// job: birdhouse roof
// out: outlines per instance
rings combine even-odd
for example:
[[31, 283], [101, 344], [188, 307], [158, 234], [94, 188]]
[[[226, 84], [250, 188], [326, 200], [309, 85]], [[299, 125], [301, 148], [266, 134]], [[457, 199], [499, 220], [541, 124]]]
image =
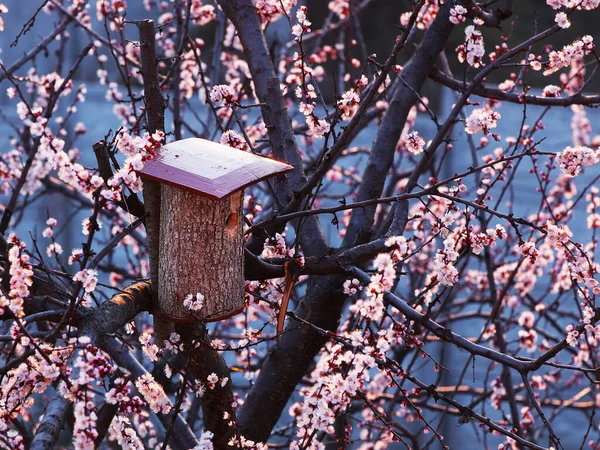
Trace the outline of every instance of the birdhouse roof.
[[162, 146], [155, 158], [147, 162], [139, 173], [144, 178], [167, 184], [213, 198], [220, 199], [246, 187], [275, 175], [292, 171], [293, 167], [284, 163], [200, 138], [188, 138]]

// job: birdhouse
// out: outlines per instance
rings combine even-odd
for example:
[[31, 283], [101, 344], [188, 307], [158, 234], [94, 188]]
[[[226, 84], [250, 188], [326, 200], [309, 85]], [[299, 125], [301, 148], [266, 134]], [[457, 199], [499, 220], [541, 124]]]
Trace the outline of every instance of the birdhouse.
[[[140, 173], [142, 178], [160, 183], [160, 218], [154, 218], [153, 223], [159, 224], [157, 304], [154, 308], [155, 315], [172, 322], [217, 321], [241, 312], [244, 305], [244, 247], [242, 205], [244, 188], [270, 177], [292, 171], [292, 167], [283, 163], [199, 138], [191, 138], [174, 142], [162, 147], [155, 158], [145, 164]], [[197, 313], [193, 313], [183, 305], [186, 296], [199, 293], [204, 296], [203, 306]]]

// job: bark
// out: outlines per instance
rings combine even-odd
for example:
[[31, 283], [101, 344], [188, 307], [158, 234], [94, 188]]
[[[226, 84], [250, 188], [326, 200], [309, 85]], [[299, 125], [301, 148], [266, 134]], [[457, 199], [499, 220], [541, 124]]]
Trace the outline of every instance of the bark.
[[[146, 109], [147, 127], [149, 132], [164, 131], [164, 116], [165, 106], [160, 87], [157, 69], [156, 58], [154, 21], [150, 20], [144, 20], [137, 23], [140, 38], [141, 54], [141, 70], [144, 86], [144, 100]], [[147, 214], [146, 223], [151, 280], [152, 280], [153, 297], [156, 298], [158, 282], [159, 238], [161, 184], [145, 179], [143, 193], [145, 210]]]
[[468, 0], [464, 6], [466, 7], [469, 12], [469, 17], [477, 17], [481, 19], [487, 27], [499, 27], [502, 22], [503, 21], [511, 17], [513, 13], [513, 6], [514, 0], [503, 0], [497, 8], [491, 11], [488, 11], [478, 6], [475, 0]]
[[[137, 22], [140, 37], [141, 53], [141, 71], [144, 87], [144, 100], [146, 109], [147, 127], [149, 132], [164, 131], [164, 123], [165, 105], [160, 86], [158, 75], [154, 23], [151, 19]], [[144, 206], [147, 214], [146, 221], [146, 226], [153, 304], [157, 304], [159, 280], [160, 230], [161, 204], [161, 193], [162, 187], [160, 183], [145, 179], [143, 192]], [[172, 322], [163, 319], [154, 314], [154, 324], [155, 330], [162, 330], [163, 334], [158, 337], [157, 342], [162, 342], [172, 328]]]
[[158, 130], [164, 131], [164, 123], [165, 105], [161, 90], [157, 69], [156, 58], [155, 32], [154, 21], [150, 20], [137, 21], [140, 39], [141, 67], [141, 73], [143, 78], [144, 90], [144, 100], [146, 109], [147, 125], [148, 130], [151, 134]]
[[192, 328], [188, 325], [176, 326], [176, 331], [180, 333], [185, 346], [193, 346], [194, 350], [188, 353], [191, 358], [189, 369], [195, 379], [205, 383], [209, 375], [216, 374], [220, 380], [228, 379], [225, 384], [217, 383], [213, 389], [207, 388], [201, 399], [204, 427], [213, 433], [213, 444], [216, 450], [228, 450], [232, 448], [228, 444], [231, 439], [235, 437], [235, 410], [233, 406], [234, 399], [229, 369], [221, 354], [211, 346], [211, 338], [204, 325], [198, 325]]
[[69, 404], [67, 400], [60, 394], [56, 393], [46, 408], [43, 419], [36, 431], [35, 436], [30, 446], [30, 450], [46, 450], [55, 447], [62, 429], [64, 420]]
[[189, 309], [182, 305], [186, 295], [200, 293], [204, 296], [204, 307], [195, 316], [202, 320], [216, 320], [240, 311], [244, 304], [244, 260], [242, 220], [242, 197], [240, 191], [223, 200], [215, 200], [173, 187], [164, 185], [162, 189], [162, 205], [160, 231], [161, 253], [159, 259], [159, 276], [158, 307], [160, 312], [192, 322], [195, 320]]
[[142, 312], [150, 310], [152, 305], [151, 298], [151, 283], [147, 280], [141, 280], [130, 285], [121, 292], [88, 313], [84, 315], [77, 325], [82, 334], [90, 337], [95, 346], [105, 336], [114, 333]]
[[[495, 99], [512, 103], [537, 105], [546, 106], [558, 106], [567, 107], [573, 105], [583, 105], [593, 107], [600, 105], [600, 95], [586, 95], [580, 92], [564, 97], [545, 97], [538, 95], [525, 94], [517, 92], [506, 92], [499, 89], [493, 88], [483, 85], [477, 85], [473, 91], [473, 94], [488, 99]], [[467, 90], [468, 85], [448, 75], [435, 68], [429, 75], [431, 79], [445, 86], [458, 92], [463, 93]]]

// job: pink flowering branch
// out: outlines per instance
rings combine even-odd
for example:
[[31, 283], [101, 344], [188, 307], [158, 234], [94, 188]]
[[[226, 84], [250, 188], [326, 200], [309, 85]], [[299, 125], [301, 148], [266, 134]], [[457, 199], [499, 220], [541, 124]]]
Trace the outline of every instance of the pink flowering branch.
[[[237, 0], [232, 2], [219, 2], [224, 12], [236, 27], [253, 80], [255, 91], [260, 103], [267, 105], [261, 108], [274, 155], [279, 159], [285, 161], [294, 167], [294, 171], [287, 175], [288, 181], [278, 189], [278, 202], [285, 206], [293, 196], [292, 192], [305, 183], [305, 177], [302, 161], [296, 140], [291, 131], [291, 122], [279, 90], [279, 82], [273, 67], [260, 22], [253, 3], [249, 0]], [[323, 253], [327, 246], [321, 227], [316, 220], [310, 218], [302, 223], [302, 232], [300, 236], [300, 241], [306, 254], [311, 255]]]
[[[515, 440], [528, 448], [539, 450], [546, 450], [546, 449], [522, 438], [517, 434], [504, 428], [493, 421], [489, 418], [475, 412], [472, 408], [465, 406], [444, 394], [458, 390], [456, 386], [444, 389], [432, 384], [428, 385], [413, 376], [407, 371], [402, 369], [395, 361], [387, 360], [377, 360], [378, 364], [396, 374], [400, 377], [408, 380], [422, 389], [436, 401], [441, 400], [450, 405], [455, 407], [458, 413], [462, 416], [476, 420], [493, 430], [498, 432]], [[310, 327], [320, 334], [328, 337], [355, 351], [357, 348], [345, 339], [329, 332], [309, 322], [305, 321], [290, 311], [286, 314], [292, 319], [301, 322]], [[351, 269], [356, 274], [362, 277], [365, 282], [370, 278], [363, 272], [356, 269]], [[397, 304], [390, 302], [394, 307], [398, 308]], [[525, 402], [529, 401], [521, 398], [521, 401]], [[413, 320], [418, 316], [409, 317]], [[363, 351], [368, 351], [363, 348], [358, 348]]]
[[536, 155], [542, 155], [555, 156], [552, 152], [528, 151], [527, 152], [515, 155], [508, 156], [504, 156], [498, 159], [440, 181], [431, 186], [414, 193], [403, 193], [388, 197], [383, 197], [331, 207], [322, 208], [299, 211], [270, 218], [258, 223], [254, 224], [245, 231], [246, 234], [252, 233], [256, 230], [270, 225], [287, 222], [302, 217], [324, 214], [334, 214], [341, 211], [358, 209], [366, 206], [382, 204], [388, 204], [396, 202], [402, 202], [413, 199], [429, 196], [437, 196], [473, 207], [475, 209], [482, 210], [496, 216], [504, 219], [515, 225], [522, 224], [540, 230], [541, 228], [530, 222], [524, 219], [516, 217], [511, 214], [504, 214], [498, 211], [493, 210], [486, 206], [467, 200], [458, 198], [457, 196], [441, 192], [440, 187], [450, 185], [451, 182], [464, 178], [480, 171], [486, 168], [496, 166], [506, 162], [521, 159], [527, 156]]
[[[49, 0], [52, 4], [55, 7], [62, 12], [65, 16], [70, 18], [73, 22], [75, 24], [82, 29], [82, 31], [88, 34], [95, 39], [99, 41], [108, 48], [113, 48], [111, 42], [100, 34], [90, 26], [77, 17], [77, 11], [69, 11], [59, 0]], [[115, 48], [114, 50], [130, 64], [136, 67], [140, 66], [139, 62], [135, 61], [125, 54], [124, 50]]]
[[[36, 138], [31, 144], [29, 155], [19, 178], [12, 192], [11, 197], [6, 206], [0, 222], [0, 234], [4, 234], [8, 228], [12, 214], [22, 189], [25, 184], [28, 175], [39, 147], [40, 139]], [[61, 93], [65, 90], [77, 71], [80, 65], [91, 49], [94, 46], [90, 43], [81, 53], [68, 73], [60, 85], [54, 89], [48, 105], [44, 112], [45, 119], [49, 119]], [[4, 65], [0, 65], [5, 75], [12, 79]]]
[[[468, 339], [436, 323], [411, 307], [406, 302], [387, 290], [384, 294], [385, 300], [409, 319], [413, 320], [421, 325], [443, 340], [452, 343], [474, 355], [480, 356], [502, 364], [518, 371], [526, 370], [528, 366], [526, 362], [521, 361], [501, 352], [473, 343]], [[369, 283], [370, 279], [368, 275], [363, 271], [354, 267], [348, 269], [364, 283]]]
[[[381, 195], [387, 175], [392, 165], [395, 153], [396, 145], [405, 122], [411, 108], [419, 100], [416, 94], [420, 91], [429, 73], [433, 69], [437, 56], [443, 49], [454, 27], [449, 18], [452, 4], [446, 3], [441, 8], [426, 34], [421, 45], [422, 51], [415, 53], [403, 71], [404, 84], [400, 85], [395, 91], [372, 148], [363, 177], [363, 181], [357, 194], [357, 201], [362, 201]], [[367, 242], [371, 237], [375, 211], [375, 206], [370, 206], [363, 209], [354, 211], [345, 235], [343, 246], [346, 247]], [[417, 166], [410, 180], [417, 179], [422, 172], [423, 166]]]
[[436, 387], [422, 382], [416, 378], [404, 372], [403, 376], [418, 386], [432, 396], [433, 399], [439, 399], [452, 406], [458, 409], [462, 415], [468, 419], [474, 419], [486, 426], [491, 430], [495, 431], [512, 439], [521, 445], [536, 450], [547, 450], [547, 447], [543, 447], [531, 442], [512, 432], [505, 429], [493, 421], [488, 417], [483, 416], [470, 408], [464, 406], [452, 398], [437, 391]]
[[423, 4], [421, 1], [411, 16], [408, 24], [398, 40], [396, 42], [392, 51], [386, 60], [377, 77], [361, 100], [359, 107], [348, 125], [337, 139], [333, 147], [323, 155], [321, 164], [315, 170], [304, 186], [303, 186], [295, 193], [294, 198], [287, 207], [283, 209], [282, 213], [285, 214], [297, 209], [302, 199], [307, 196], [322, 179], [327, 172], [354, 138], [357, 132], [361, 129], [361, 125], [365, 126], [369, 123], [368, 116], [369, 109], [376, 98], [380, 89], [396, 62], [398, 56], [403, 49], [408, 39], [417, 19], [418, 13]]
[[[477, 86], [479, 86], [488, 74], [495, 70], [504, 62], [511, 59], [527, 49], [532, 45], [547, 38], [549, 36], [557, 32], [561, 28], [555, 25], [525, 41], [509, 51], [481, 70], [474, 78], [454, 105], [452, 110], [447, 119], [437, 133], [425, 152], [423, 156], [419, 161], [407, 183], [405, 188], [407, 192], [411, 192], [417, 185], [420, 177], [424, 170], [429, 164], [435, 153], [446, 139], [446, 137], [453, 126], [466, 103], [468, 99], [473, 93]], [[428, 68], [428, 75], [433, 68], [433, 64]]]
[[[196, 444], [196, 437], [185, 421], [181, 414], [175, 414], [173, 420], [173, 413], [168, 414], [158, 414], [158, 418], [165, 428], [165, 429], [172, 428], [174, 441], [179, 449], [192, 449]], [[130, 352], [127, 346], [114, 339], [112, 339], [106, 342], [106, 349], [118, 364], [130, 372], [132, 377], [136, 379], [150, 374]], [[172, 406], [169, 401], [168, 405], [170, 410]]]
[[[312, 45], [314, 40], [314, 46], [318, 47], [323, 39], [330, 34], [340, 29], [340, 28], [348, 26], [349, 22], [353, 21], [353, 18], [357, 16], [371, 4], [375, 1], [373, 0], [365, 0], [352, 7], [352, 14], [347, 15], [348, 16], [333, 23], [327, 21], [323, 28], [304, 34], [303, 38], [303, 42]], [[296, 41], [292, 40], [285, 45], [289, 48], [292, 48], [297, 44]]]
[[[587, 95], [581, 92], [565, 97], [547, 97], [539, 95], [523, 94], [508, 92], [482, 85], [478, 85], [473, 91], [473, 94], [479, 96], [513, 103], [546, 106], [560, 106], [564, 107], [574, 105], [596, 106], [600, 104], [600, 95]], [[458, 92], [464, 92], [466, 88], [464, 83], [451, 77], [436, 69], [435, 69], [428, 75], [434, 80]]]

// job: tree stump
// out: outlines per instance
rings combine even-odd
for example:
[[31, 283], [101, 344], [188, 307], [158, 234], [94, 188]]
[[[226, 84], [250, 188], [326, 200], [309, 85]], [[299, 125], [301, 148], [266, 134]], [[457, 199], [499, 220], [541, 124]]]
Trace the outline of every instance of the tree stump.
[[[158, 307], [161, 313], [169, 316], [174, 321], [192, 321], [196, 318], [206, 321], [216, 321], [240, 312], [244, 307], [243, 236], [241, 215], [242, 211], [242, 192], [239, 191], [221, 200], [215, 200], [170, 186], [164, 185], [161, 194], [161, 206]], [[183, 304], [184, 299], [191, 294], [195, 296], [198, 292], [204, 296], [204, 307], [194, 315]]]

